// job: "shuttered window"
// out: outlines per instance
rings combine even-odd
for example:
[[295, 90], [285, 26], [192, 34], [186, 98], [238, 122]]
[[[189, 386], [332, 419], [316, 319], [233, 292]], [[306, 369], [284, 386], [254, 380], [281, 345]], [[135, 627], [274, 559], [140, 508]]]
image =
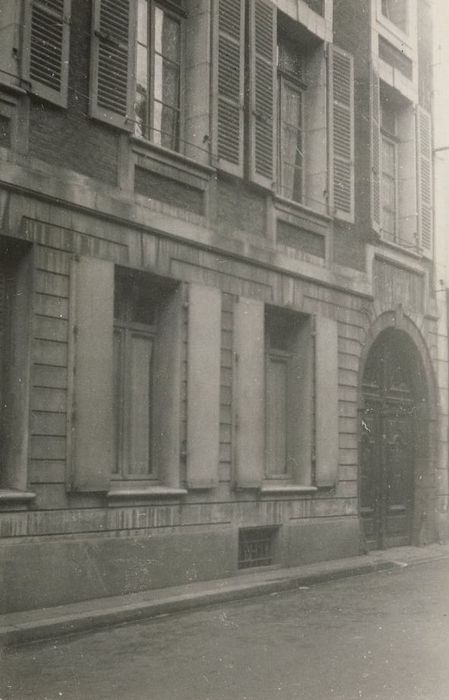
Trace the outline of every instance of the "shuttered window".
[[307, 87], [304, 74], [306, 57], [297, 50], [296, 44], [282, 37], [278, 41], [278, 117], [279, 121], [278, 132], [278, 191], [284, 197], [305, 204], [305, 160], [306, 156], [305, 119], [305, 114], [307, 95]]
[[114, 126], [132, 130], [133, 126], [131, 107], [132, 82], [134, 50], [135, 11], [136, 7], [134, 0], [93, 0], [93, 19], [91, 47], [90, 104], [90, 115]]
[[311, 345], [310, 324], [305, 318], [292, 312], [268, 307], [265, 312], [265, 474], [267, 480], [283, 481], [287, 480], [293, 483], [310, 484], [311, 472], [311, 386]]
[[432, 256], [433, 246], [433, 208], [432, 204], [433, 200], [432, 175], [432, 135], [431, 118], [430, 114], [420, 107], [418, 107], [416, 116], [417, 132], [417, 152], [418, 174], [418, 208], [419, 240], [420, 246], [424, 254], [428, 256]]
[[136, 87], [134, 107], [135, 113], [135, 131], [137, 135], [147, 138], [153, 142], [175, 151], [179, 150], [180, 144], [181, 108], [182, 17], [151, 0], [138, 0], [136, 72]]
[[217, 112], [216, 116], [217, 130], [217, 147], [218, 163], [220, 168], [238, 176], [243, 176], [244, 81], [245, 0], [218, 0], [216, 61], [217, 65]]
[[[371, 152], [379, 162], [379, 178], [375, 172], [371, 183], [373, 203], [377, 203], [374, 198], [379, 197], [379, 229], [384, 240], [393, 242], [404, 247], [417, 250], [420, 242], [419, 229], [419, 175], [419, 150], [421, 146], [417, 141], [415, 130], [416, 117], [414, 105], [382, 81], [379, 87], [379, 101], [380, 125], [375, 120], [371, 125], [374, 140], [379, 146], [379, 154]], [[427, 206], [431, 208], [431, 199]]]
[[33, 93], [55, 104], [62, 106], [67, 106], [71, 4], [71, 0], [28, 0], [25, 6], [24, 30], [22, 59], [23, 67], [23, 78], [29, 82]]
[[331, 108], [331, 124], [332, 162], [333, 202], [335, 216], [347, 221], [354, 221], [354, 96], [353, 59], [351, 55], [335, 46], [330, 46], [329, 51], [330, 79], [332, 95]]
[[30, 357], [31, 325], [29, 315], [32, 304], [32, 291], [31, 256], [27, 255], [29, 248], [17, 240], [0, 237], [0, 489], [12, 489], [23, 492], [20, 497], [28, 501], [34, 495], [27, 491], [27, 473], [29, 450], [29, 427], [30, 372], [31, 364]]
[[250, 53], [249, 88], [250, 93], [249, 124], [250, 177], [252, 181], [265, 187], [272, 188], [274, 184], [276, 115], [276, 53], [277, 37], [276, 8], [266, 0], [249, 0], [249, 49]]
[[156, 405], [155, 398], [157, 375], [156, 344], [159, 324], [160, 308], [171, 287], [158, 284], [152, 277], [123, 271], [115, 275], [113, 357], [114, 376], [113, 380], [114, 410], [115, 456], [113, 473], [117, 478], [138, 480], [145, 479], [158, 479], [159, 475], [154, 447], [155, 440], [154, 429]]

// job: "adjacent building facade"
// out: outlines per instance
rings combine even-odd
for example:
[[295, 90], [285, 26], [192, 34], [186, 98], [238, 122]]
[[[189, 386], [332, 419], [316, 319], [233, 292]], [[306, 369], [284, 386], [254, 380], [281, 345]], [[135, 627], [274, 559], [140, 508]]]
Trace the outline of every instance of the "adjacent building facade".
[[432, 167], [431, 6], [427, 0], [82, 0], [3, 0], [0, 10], [0, 540], [1, 611], [20, 610], [231, 575], [257, 566], [286, 566], [358, 554], [371, 549], [442, 540], [448, 536], [447, 321], [434, 266]]

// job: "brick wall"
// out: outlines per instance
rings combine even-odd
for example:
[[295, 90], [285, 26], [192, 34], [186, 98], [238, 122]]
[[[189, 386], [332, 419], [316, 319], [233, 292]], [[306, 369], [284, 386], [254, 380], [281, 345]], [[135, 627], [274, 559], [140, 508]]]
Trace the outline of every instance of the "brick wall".
[[72, 14], [68, 105], [67, 109], [58, 108], [36, 99], [32, 99], [30, 113], [30, 123], [29, 146], [30, 155], [43, 160], [53, 165], [65, 168], [97, 179], [107, 184], [115, 185], [117, 181], [118, 151], [118, 132], [94, 121], [88, 117], [91, 4], [90, 0], [80, 0], [72, 5]]

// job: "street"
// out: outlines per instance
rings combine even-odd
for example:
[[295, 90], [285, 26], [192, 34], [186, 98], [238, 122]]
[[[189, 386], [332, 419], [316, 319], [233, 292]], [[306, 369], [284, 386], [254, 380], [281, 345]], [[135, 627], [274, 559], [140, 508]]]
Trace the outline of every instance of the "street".
[[158, 618], [141, 623], [6, 650], [1, 657], [0, 700], [104, 700], [118, 699], [129, 700], [338, 700], [447, 700], [449, 696], [449, 560], [443, 560], [330, 582], [297, 590]]

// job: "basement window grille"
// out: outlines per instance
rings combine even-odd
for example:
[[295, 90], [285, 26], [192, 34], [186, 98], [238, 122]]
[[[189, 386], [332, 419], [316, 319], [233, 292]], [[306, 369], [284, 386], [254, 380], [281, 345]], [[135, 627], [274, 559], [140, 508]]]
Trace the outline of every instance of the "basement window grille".
[[276, 528], [249, 528], [239, 530], [239, 553], [238, 568], [242, 569], [266, 566], [273, 564], [273, 545]]

